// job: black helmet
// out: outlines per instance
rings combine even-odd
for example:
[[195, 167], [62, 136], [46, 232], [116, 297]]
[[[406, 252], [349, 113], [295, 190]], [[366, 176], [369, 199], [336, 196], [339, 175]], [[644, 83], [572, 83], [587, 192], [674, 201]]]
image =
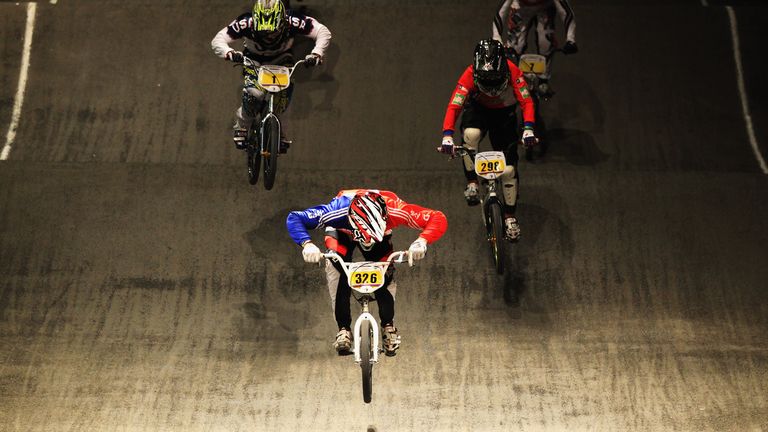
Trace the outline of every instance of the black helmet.
[[490, 96], [497, 96], [505, 90], [509, 81], [510, 73], [502, 44], [498, 41], [491, 39], [480, 40], [474, 51], [473, 74], [474, 80], [480, 91]]

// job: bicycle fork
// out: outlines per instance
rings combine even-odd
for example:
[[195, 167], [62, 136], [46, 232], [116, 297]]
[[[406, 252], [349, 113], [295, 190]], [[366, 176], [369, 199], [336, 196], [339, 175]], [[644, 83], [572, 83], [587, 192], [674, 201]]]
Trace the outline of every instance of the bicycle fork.
[[269, 93], [267, 97], [267, 105], [264, 110], [260, 123], [260, 148], [262, 156], [269, 157], [270, 153], [265, 144], [265, 138], [266, 122], [273, 117], [277, 125], [277, 135], [282, 137], [280, 120], [274, 113], [274, 94]]
[[367, 298], [361, 300], [363, 311], [357, 319], [354, 326], [354, 356], [355, 362], [359, 364], [362, 362], [360, 350], [361, 337], [367, 337], [370, 335], [361, 335], [361, 328], [362, 324], [365, 320], [369, 321], [373, 334], [371, 342], [371, 345], [373, 353], [370, 361], [372, 364], [378, 362], [379, 348], [379, 340], [380, 331], [377, 323], [373, 316], [369, 311], [369, 302]]

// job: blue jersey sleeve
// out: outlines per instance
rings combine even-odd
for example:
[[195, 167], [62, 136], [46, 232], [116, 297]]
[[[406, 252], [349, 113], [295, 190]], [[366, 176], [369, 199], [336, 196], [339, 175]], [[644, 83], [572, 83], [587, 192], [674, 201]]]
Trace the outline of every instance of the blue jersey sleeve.
[[307, 230], [331, 226], [337, 227], [341, 224], [346, 223], [347, 215], [347, 209], [349, 205], [349, 199], [345, 197], [335, 198], [328, 204], [320, 205], [301, 211], [294, 211], [289, 214], [286, 220], [286, 226], [290, 235], [294, 242], [300, 245], [305, 241], [312, 240]]

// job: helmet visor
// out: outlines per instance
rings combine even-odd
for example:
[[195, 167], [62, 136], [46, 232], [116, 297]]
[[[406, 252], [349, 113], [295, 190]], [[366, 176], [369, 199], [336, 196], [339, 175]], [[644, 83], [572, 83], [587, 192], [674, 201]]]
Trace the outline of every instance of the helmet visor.
[[486, 73], [478, 76], [477, 83], [478, 87], [482, 92], [492, 96], [497, 96], [505, 90], [508, 84], [508, 80], [502, 74], [494, 73]]

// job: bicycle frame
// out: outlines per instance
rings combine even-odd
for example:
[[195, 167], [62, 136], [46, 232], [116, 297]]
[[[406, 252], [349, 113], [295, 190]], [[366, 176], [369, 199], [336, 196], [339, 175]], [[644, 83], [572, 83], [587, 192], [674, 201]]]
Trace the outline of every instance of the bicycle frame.
[[384, 285], [386, 271], [392, 263], [399, 263], [408, 262], [408, 251], [399, 251], [392, 253], [387, 261], [375, 262], [370, 261], [354, 262], [345, 262], [342, 257], [335, 252], [329, 252], [322, 255], [327, 259], [333, 260], [340, 264], [346, 275], [354, 297], [361, 305], [362, 311], [355, 322], [353, 330], [354, 350], [354, 361], [359, 364], [362, 362], [360, 350], [361, 337], [360, 332], [362, 324], [365, 320], [370, 322], [376, 347], [373, 351], [373, 355], [370, 361], [373, 365], [378, 362], [378, 355], [381, 350], [380, 343], [380, 332], [378, 323], [369, 310], [369, 303], [375, 300], [373, 293]]
[[[263, 148], [264, 134], [264, 125], [269, 118], [274, 117], [277, 123], [279, 128], [281, 127], [279, 118], [275, 113], [274, 102], [275, 94], [285, 91], [291, 86], [290, 80], [297, 66], [305, 62], [305, 60], [300, 60], [290, 67], [275, 65], [260, 65], [245, 56], [243, 63], [244, 66], [253, 70], [253, 74], [257, 76], [259, 87], [268, 92], [266, 105], [262, 112], [259, 128], [259, 140], [262, 154], [266, 150]], [[272, 83], [268, 83], [269, 78], [272, 78]]]
[[[260, 65], [249, 58], [245, 57], [242, 64], [248, 86], [255, 77], [255, 86], [267, 93], [264, 103], [258, 112], [254, 112], [253, 102], [246, 92], [243, 101], [242, 109], [247, 111], [252, 119], [247, 128], [247, 135], [246, 139], [248, 170], [250, 184], [257, 183], [263, 159], [264, 183], [265, 189], [271, 190], [274, 184], [277, 168], [277, 158], [281, 150], [281, 122], [276, 112], [275, 101], [275, 94], [283, 94], [291, 87], [291, 78], [298, 65], [306, 61], [301, 59], [291, 67], [276, 65]], [[259, 122], [255, 123], [258, 116]], [[288, 98], [287, 94], [283, 97]]]
[[[477, 173], [480, 178], [480, 183], [483, 188], [483, 193], [481, 197], [484, 212], [486, 212], [488, 206], [492, 203], [499, 203], [504, 208], [505, 203], [501, 185], [501, 176], [503, 172], [503, 168], [495, 171], [490, 171], [484, 175], [481, 171]], [[477, 167], [476, 155], [485, 155], [486, 160], [498, 158], [504, 159], [504, 165], [506, 162], [502, 152], [479, 152], [475, 149], [462, 146], [456, 146], [456, 151], [459, 156], [470, 156]], [[495, 159], [490, 162], [499, 161]]]

